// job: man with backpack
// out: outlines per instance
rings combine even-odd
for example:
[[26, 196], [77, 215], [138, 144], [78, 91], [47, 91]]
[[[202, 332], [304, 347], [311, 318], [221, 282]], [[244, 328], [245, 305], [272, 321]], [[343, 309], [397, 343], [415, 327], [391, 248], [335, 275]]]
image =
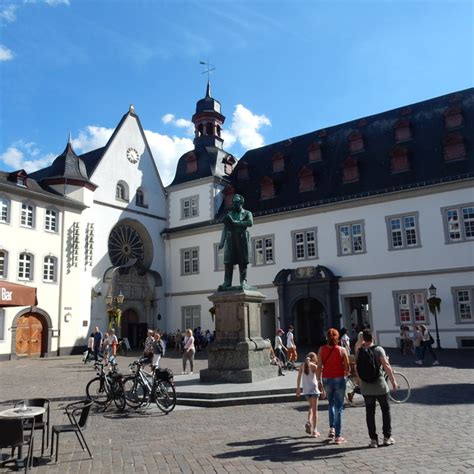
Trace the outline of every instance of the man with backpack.
[[383, 426], [382, 429], [384, 437], [383, 442], [385, 446], [391, 445], [395, 442], [391, 434], [391, 418], [389, 400], [388, 396], [389, 392], [389, 388], [385, 380], [383, 370], [387, 374], [394, 390], [398, 388], [390, 365], [384, 349], [380, 346], [374, 345], [372, 333], [370, 329], [364, 329], [362, 334], [363, 340], [363, 344], [358, 353], [356, 363], [356, 370], [362, 395], [364, 396], [366, 411], [366, 419], [370, 440], [369, 447], [375, 448], [378, 447], [378, 436], [376, 430], [375, 417], [376, 403], [378, 400], [382, 413]]

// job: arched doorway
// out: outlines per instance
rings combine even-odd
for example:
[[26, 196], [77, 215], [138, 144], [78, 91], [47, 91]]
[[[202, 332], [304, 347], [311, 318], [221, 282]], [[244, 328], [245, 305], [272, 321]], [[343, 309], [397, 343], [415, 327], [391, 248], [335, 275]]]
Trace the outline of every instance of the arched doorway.
[[134, 309], [129, 308], [123, 312], [121, 320], [121, 337], [127, 337], [132, 348], [140, 348], [146, 337], [147, 333], [147, 323], [139, 323], [139, 317], [137, 313]]
[[293, 313], [293, 320], [295, 323], [295, 333], [299, 345], [310, 346], [313, 350], [321, 345], [324, 341], [325, 310], [321, 302], [314, 298], [302, 298], [294, 304]]
[[15, 350], [17, 357], [39, 357], [47, 352], [47, 338], [48, 328], [44, 318], [41, 314], [31, 312], [22, 315], [18, 318], [16, 327]]

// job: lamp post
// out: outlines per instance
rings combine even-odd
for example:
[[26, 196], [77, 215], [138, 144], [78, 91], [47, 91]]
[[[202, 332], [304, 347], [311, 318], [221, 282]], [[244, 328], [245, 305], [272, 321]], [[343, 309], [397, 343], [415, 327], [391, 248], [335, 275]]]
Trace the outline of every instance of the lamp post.
[[435, 322], [436, 337], [437, 349], [441, 349], [438, 326], [437, 315], [440, 309], [441, 299], [437, 295], [437, 289], [432, 283], [428, 290], [430, 296], [427, 301], [428, 302], [430, 313], [434, 314]]
[[106, 295], [105, 300], [107, 307], [107, 312], [109, 316], [109, 327], [111, 328], [115, 325], [119, 330], [121, 316], [121, 312], [120, 307], [124, 301], [124, 296], [120, 290], [119, 295], [114, 296], [109, 292], [107, 296]]

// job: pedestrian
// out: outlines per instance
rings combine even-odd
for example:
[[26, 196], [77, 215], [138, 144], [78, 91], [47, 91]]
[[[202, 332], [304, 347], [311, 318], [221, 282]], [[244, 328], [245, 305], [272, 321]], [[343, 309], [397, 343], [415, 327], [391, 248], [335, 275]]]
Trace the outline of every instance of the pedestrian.
[[183, 370], [182, 374], [186, 374], [186, 369], [187, 361], [189, 361], [190, 366], [190, 370], [189, 374], [193, 374], [194, 366], [194, 357], [196, 350], [195, 351], [193, 331], [191, 329], [187, 329], [185, 333], [182, 360]]
[[382, 412], [382, 419], [383, 445], [387, 446], [394, 444], [394, 440], [392, 436], [390, 407], [389, 400], [389, 388], [384, 377], [384, 372], [387, 374], [394, 390], [398, 388], [387, 356], [383, 347], [374, 345], [372, 331], [366, 328], [363, 332], [363, 344], [359, 351], [356, 363], [356, 371], [361, 392], [364, 398], [366, 411], [366, 420], [370, 441], [369, 447], [374, 448], [378, 447], [378, 438], [375, 421], [376, 402], [378, 401]]
[[421, 336], [420, 327], [417, 325], [414, 326], [413, 343], [415, 354], [415, 363], [420, 364], [421, 364], [421, 346], [422, 340]]
[[165, 350], [163, 342], [159, 333], [155, 331], [154, 338], [153, 346], [152, 369], [154, 370], [159, 367], [160, 360], [161, 358], [164, 354]]
[[331, 328], [327, 331], [327, 343], [319, 349], [317, 366], [317, 379], [323, 381], [323, 387], [328, 399], [329, 429], [328, 438], [337, 444], [341, 444], [347, 442], [342, 435], [342, 415], [344, 407], [344, 401], [346, 386], [346, 381], [345, 377], [349, 375], [350, 370], [348, 356], [346, 350], [338, 345], [339, 341], [339, 333], [337, 329]]
[[355, 342], [354, 350], [354, 354], [355, 358], [357, 358], [358, 352], [363, 343], [363, 333], [361, 330], [357, 335], [356, 344]]
[[349, 356], [351, 352], [350, 345], [350, 339], [348, 335], [347, 336], [347, 332], [346, 328], [341, 328], [340, 333], [340, 341], [341, 345], [346, 351]]
[[182, 341], [183, 337], [181, 332], [180, 329], [177, 329], [175, 337], [175, 349], [177, 350], [181, 350], [182, 346]]
[[421, 349], [420, 358], [417, 362], [417, 364], [422, 365], [426, 351], [430, 353], [434, 360], [432, 365], [439, 365], [439, 362], [432, 348], [432, 344], [434, 343], [434, 340], [426, 326], [422, 324], [420, 325], [421, 341]]
[[150, 364], [152, 360], [154, 352], [153, 346], [154, 342], [154, 331], [150, 329], [148, 329], [147, 334], [147, 336], [144, 343], [144, 350], [143, 357], [149, 360]]
[[286, 362], [286, 357], [284, 352], [287, 352], [287, 349], [283, 344], [281, 336], [285, 333], [284, 332], [280, 327], [276, 332], [274, 348], [275, 355], [280, 359], [283, 364], [287, 363]]
[[88, 339], [86, 361], [90, 359], [94, 353], [94, 346], [95, 346], [94, 342], [95, 338], [94, 337], [94, 333], [91, 333]]
[[408, 326], [404, 325], [401, 325], [400, 330], [400, 351], [403, 355], [407, 355], [411, 353], [412, 344], [411, 343], [410, 334]]
[[98, 326], [95, 327], [94, 338], [94, 360], [97, 361], [99, 356], [99, 353], [101, 349], [102, 339], [103, 339], [103, 335]]
[[318, 417], [318, 401], [321, 393], [322, 385], [321, 380], [318, 381], [317, 376], [317, 355], [313, 352], [309, 352], [306, 357], [304, 363], [300, 366], [297, 378], [297, 385], [296, 396], [299, 397], [301, 393], [300, 385], [302, 380], [303, 394], [306, 398], [309, 404], [307, 421], [305, 425], [306, 433], [310, 434], [312, 438], [321, 436], [317, 429]]
[[287, 332], [286, 337], [287, 341], [286, 342], [288, 361], [292, 363], [296, 362], [297, 358], [296, 343], [295, 345], [294, 336], [294, 326], [290, 325]]

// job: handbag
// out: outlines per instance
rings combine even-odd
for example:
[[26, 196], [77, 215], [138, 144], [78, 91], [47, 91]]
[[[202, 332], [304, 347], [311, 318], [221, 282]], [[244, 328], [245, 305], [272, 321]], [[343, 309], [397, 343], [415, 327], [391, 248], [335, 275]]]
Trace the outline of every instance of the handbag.
[[429, 341], [431, 345], [435, 343], [433, 342], [435, 342], [433, 337], [432, 336], [430, 332], [429, 337]]

